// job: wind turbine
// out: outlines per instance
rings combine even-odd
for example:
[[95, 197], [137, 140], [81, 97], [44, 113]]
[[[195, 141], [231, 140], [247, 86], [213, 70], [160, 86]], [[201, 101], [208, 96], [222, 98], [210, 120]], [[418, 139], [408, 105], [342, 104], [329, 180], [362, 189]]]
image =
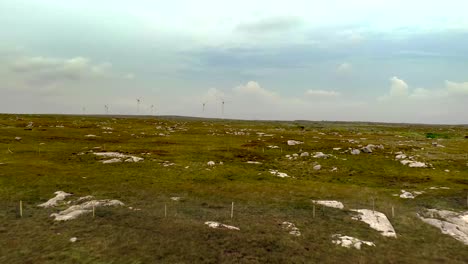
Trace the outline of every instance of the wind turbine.
[[155, 114], [154, 113], [154, 105], [151, 105], [151, 115]]
[[83, 116], [84, 115], [86, 114], [86, 107], [82, 107]]
[[207, 103], [208, 102], [204, 102], [202, 103], [203, 107], [203, 114], [205, 111], [205, 107]]
[[109, 105], [105, 104], [107, 105], [104, 105], [106, 114], [110, 113], [109, 112]]
[[141, 102], [141, 98], [138, 98], [136, 99], [137, 103], [137, 113], [139, 113], [140, 104]]
[[223, 98], [220, 98], [221, 102], [222, 112], [222, 116], [224, 116], [224, 111], [225, 103], [229, 103], [231, 101], [227, 101]]
[[222, 99], [222, 116], [224, 116], [224, 109], [225, 101], [226, 100]]

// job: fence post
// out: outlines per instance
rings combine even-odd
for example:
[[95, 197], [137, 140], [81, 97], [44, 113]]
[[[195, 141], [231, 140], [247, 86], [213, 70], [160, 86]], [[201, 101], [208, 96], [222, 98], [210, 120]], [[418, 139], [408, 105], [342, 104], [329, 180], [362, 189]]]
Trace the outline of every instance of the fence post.
[[234, 202], [232, 202], [231, 209], [231, 220], [233, 218], [234, 206]]
[[20, 216], [22, 219], [23, 215], [23, 210], [22, 201], [21, 199], [19, 204], [20, 206]]

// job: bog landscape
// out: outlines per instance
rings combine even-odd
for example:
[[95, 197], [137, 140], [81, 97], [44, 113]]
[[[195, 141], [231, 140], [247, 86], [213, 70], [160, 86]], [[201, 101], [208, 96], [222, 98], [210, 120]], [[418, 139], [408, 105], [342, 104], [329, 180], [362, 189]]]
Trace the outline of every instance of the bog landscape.
[[294, 121], [250, 121], [162, 116], [133, 116], [21, 115], [0, 115], [0, 263], [334, 263], [467, 263], [468, 253], [468, 126]]

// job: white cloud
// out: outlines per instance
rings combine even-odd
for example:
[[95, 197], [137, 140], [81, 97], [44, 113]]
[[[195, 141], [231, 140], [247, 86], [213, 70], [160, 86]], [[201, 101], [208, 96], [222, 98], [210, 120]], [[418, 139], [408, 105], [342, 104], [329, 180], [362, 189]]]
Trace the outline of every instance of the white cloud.
[[107, 62], [99, 63], [95, 63], [88, 58], [82, 57], [75, 57], [67, 59], [51, 57], [35, 56], [31, 57], [25, 56], [19, 56], [21, 57], [14, 58], [10, 65], [11, 71], [23, 77], [23, 79], [28, 80], [33, 83], [36, 82], [40, 84], [54, 83], [58, 81], [67, 81], [80, 80], [85, 78], [100, 77], [112, 74], [112, 64]]
[[307, 90], [305, 93], [306, 96], [315, 97], [337, 97], [341, 95], [340, 93], [335, 91], [319, 90]]
[[258, 82], [253, 81], [249, 81], [247, 84], [238, 86], [233, 89], [233, 91], [239, 94], [259, 97], [272, 99], [274, 98], [278, 98], [277, 94], [261, 87]]
[[404, 80], [400, 79], [397, 77], [393, 77], [389, 80], [391, 81], [390, 96], [393, 97], [407, 97], [409, 93], [408, 85], [407, 84]]
[[345, 62], [341, 64], [337, 67], [337, 72], [339, 73], [346, 74], [344, 73], [349, 73], [352, 69], [352, 65], [349, 63]]
[[459, 83], [453, 82], [447, 80], [445, 83], [447, 91], [452, 94], [461, 94], [468, 95], [468, 82]]

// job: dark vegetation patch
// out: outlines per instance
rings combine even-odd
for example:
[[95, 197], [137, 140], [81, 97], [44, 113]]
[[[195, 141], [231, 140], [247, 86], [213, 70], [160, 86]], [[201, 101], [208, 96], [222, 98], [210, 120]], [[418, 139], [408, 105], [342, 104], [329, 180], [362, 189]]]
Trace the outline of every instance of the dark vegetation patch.
[[436, 133], [426, 133], [426, 138], [435, 139], [449, 139], [449, 135], [448, 134]]

